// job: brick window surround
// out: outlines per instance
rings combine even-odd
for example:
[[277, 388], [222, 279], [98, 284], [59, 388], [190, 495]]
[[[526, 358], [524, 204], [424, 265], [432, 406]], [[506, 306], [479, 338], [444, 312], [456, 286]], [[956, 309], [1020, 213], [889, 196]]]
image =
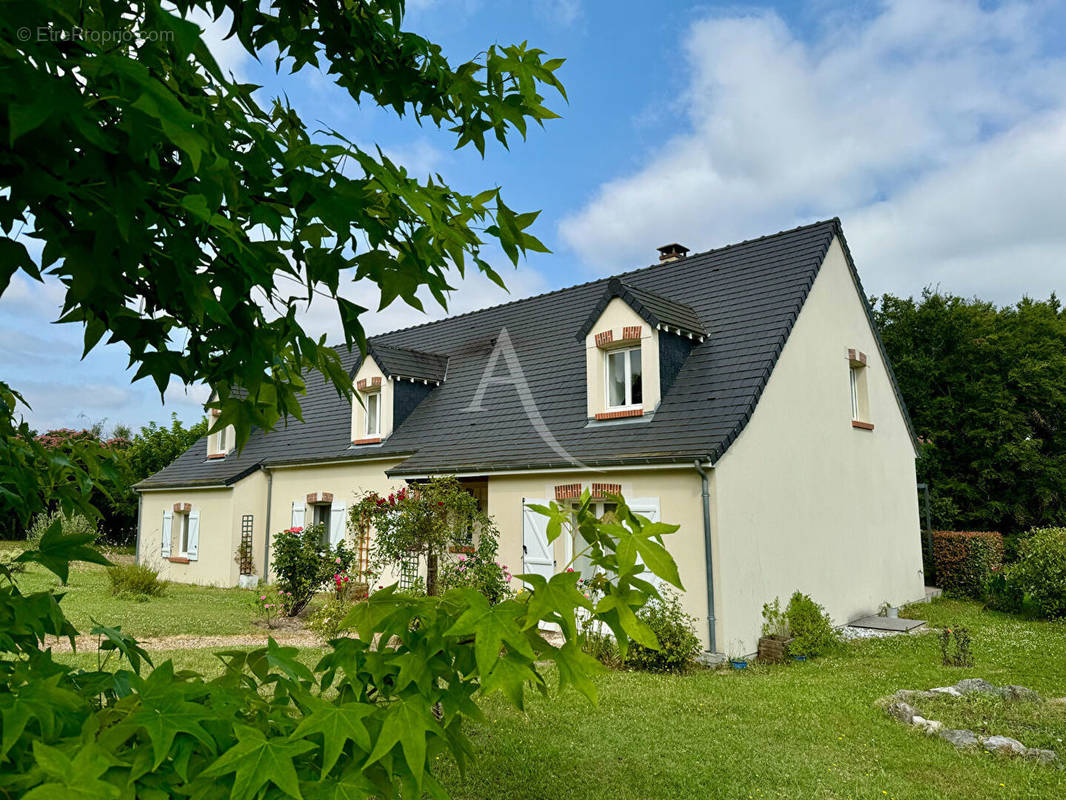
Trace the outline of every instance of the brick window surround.
[[595, 420], [609, 420], [636, 417], [642, 416], [644, 412], [642, 408], [636, 408], [634, 409], [627, 409], [616, 411], [600, 412], [595, 414]]
[[311, 505], [316, 504], [332, 504], [333, 500], [333, 494], [329, 492], [314, 492], [306, 495], [306, 503]]
[[357, 391], [366, 391], [381, 387], [382, 381], [381, 377], [373, 377], [369, 379], [360, 379], [356, 384]]
[[180, 514], [186, 514], [191, 513], [192, 507], [190, 503], [182, 503], [178, 502], [173, 505], [173, 512]]
[[857, 366], [860, 365], [864, 366], [868, 363], [868, 358], [866, 354], [853, 348], [849, 348], [847, 352], [847, 357], [852, 364]]
[[580, 497], [582, 490], [582, 484], [578, 483], [573, 484], [559, 485], [555, 486], [555, 499], [558, 501], [570, 499], [576, 499]]
[[382, 440], [380, 436], [376, 436], [374, 437], [370, 437], [352, 440], [352, 444], [357, 446], [360, 445], [376, 444], [381, 442]]
[[601, 349], [608, 348], [615, 344], [633, 343], [639, 341], [642, 336], [642, 326], [626, 326], [622, 328], [621, 338], [615, 341], [613, 329], [609, 329], [596, 333], [594, 337], [596, 346]]
[[593, 483], [591, 489], [591, 496], [595, 499], [602, 499], [611, 494], [621, 494], [621, 484]]

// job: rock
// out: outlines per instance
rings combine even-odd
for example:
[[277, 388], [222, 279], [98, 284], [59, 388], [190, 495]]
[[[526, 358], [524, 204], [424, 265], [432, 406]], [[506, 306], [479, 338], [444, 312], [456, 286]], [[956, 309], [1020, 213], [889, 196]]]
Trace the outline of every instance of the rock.
[[1005, 699], [1012, 700], [1041, 702], [1043, 698], [1036, 692], [1026, 687], [1018, 685], [1007, 685], [1000, 688], [999, 692]]
[[918, 728], [927, 735], [934, 735], [942, 727], [942, 723], [938, 721], [925, 718], [917, 714], [914, 714], [911, 724]]
[[1051, 750], [1035, 748], [1027, 748], [1024, 754], [1024, 757], [1042, 764], [1049, 765], [1055, 763], [1058, 758], [1057, 754]]
[[952, 696], [961, 696], [961, 692], [953, 686], [949, 686], [945, 687], [936, 687], [930, 690], [932, 693], [939, 694], [944, 694]]
[[983, 739], [983, 746], [987, 751], [1006, 755], [1016, 756], [1025, 755], [1027, 751], [1027, 747], [1017, 740], [1010, 737], [995, 735]]
[[936, 693], [930, 691], [903, 689], [896, 692], [892, 697], [893, 699], [908, 703], [913, 705], [917, 701], [931, 698], [936, 696]]
[[900, 701], [895, 701], [888, 705], [886, 709], [886, 713], [906, 724], [911, 724], [915, 715], [915, 710], [907, 703]]
[[1061, 697], [1059, 698], [1054, 698], [1047, 701], [1049, 703], [1057, 705], [1066, 705], [1066, 697]]
[[954, 687], [961, 694], [979, 693], [988, 694], [998, 694], [999, 690], [992, 684], [980, 678], [969, 678], [960, 680]]
[[979, 741], [976, 735], [972, 731], [957, 729], [943, 728], [937, 731], [938, 736], [954, 745], [958, 748], [967, 748], [979, 746]]

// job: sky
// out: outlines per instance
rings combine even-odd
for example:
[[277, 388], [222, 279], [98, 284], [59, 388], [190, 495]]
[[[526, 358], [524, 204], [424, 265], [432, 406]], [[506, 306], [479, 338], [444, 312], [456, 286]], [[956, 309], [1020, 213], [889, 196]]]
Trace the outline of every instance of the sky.
[[[555, 289], [653, 263], [658, 245], [678, 241], [697, 252], [833, 216], [839, 216], [865, 287], [872, 294], [918, 295], [926, 286], [1004, 304], [1066, 290], [1066, 3], [911, 0], [747, 4], [578, 0], [409, 0], [406, 27], [439, 43], [453, 63], [470, 59], [490, 45], [525, 41], [567, 61], [560, 71], [570, 102], [549, 96], [548, 105], [562, 115], [505, 149], [490, 146], [484, 160], [471, 148], [455, 151], [451, 135], [354, 102], [323, 74], [275, 75], [269, 58], [260, 63], [223, 37], [225, 27], [203, 19], [207, 37], [222, 65], [244, 80], [263, 85], [263, 97], [285, 93], [303, 117], [336, 129], [365, 148], [377, 145], [416, 174], [440, 173], [454, 187], [471, 192], [500, 185], [510, 208], [543, 211], [532, 230], [553, 252], [531, 255], [515, 269], [496, 253], [508, 292], [475, 275], [456, 281], [447, 312], [427, 300], [425, 313], [397, 304], [362, 318], [369, 333], [377, 333]], [[82, 359], [81, 331], [74, 325], [55, 325], [62, 287], [17, 277], [0, 299], [0, 378], [21, 391], [33, 409], [25, 415], [36, 428], [133, 425], [177, 415], [189, 423], [202, 415], [205, 389], [172, 385], [162, 398], [151, 382], [130, 383], [127, 353], [118, 346], [101, 346]], [[301, 314], [307, 328], [339, 342], [340, 323], [328, 302], [315, 302]], [[350, 284], [343, 294], [376, 309], [373, 287]]]

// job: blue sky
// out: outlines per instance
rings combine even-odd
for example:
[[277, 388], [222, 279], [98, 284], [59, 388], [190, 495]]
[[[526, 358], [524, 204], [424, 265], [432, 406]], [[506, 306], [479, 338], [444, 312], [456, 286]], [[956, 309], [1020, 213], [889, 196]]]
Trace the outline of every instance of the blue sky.
[[[839, 215], [868, 291], [915, 294], [930, 285], [1003, 303], [1066, 289], [1066, 7], [1062, 2], [977, 3], [960, 0], [895, 0], [891, 2], [738, 4], [572, 0], [413, 0], [406, 26], [442, 44], [448, 57], [465, 61], [490, 44], [526, 41], [568, 61], [560, 71], [571, 101], [550, 100], [563, 117], [481, 160], [474, 150], [454, 152], [449, 135], [353, 102], [321, 75], [277, 76], [207, 27], [219, 59], [242, 78], [264, 85], [264, 93], [285, 92], [304, 116], [336, 129], [363, 146], [378, 145], [417, 173], [440, 172], [453, 186], [472, 191], [499, 184], [513, 209], [543, 211], [534, 232], [554, 251], [504, 270], [509, 296], [475, 276], [457, 284], [450, 311], [459, 312], [533, 294], [652, 262], [659, 244], [678, 240], [697, 251]], [[38, 427], [83, 426], [96, 420], [137, 425], [175, 413], [189, 421], [200, 415], [203, 389], [172, 386], [163, 405], [151, 383], [130, 384], [123, 350], [102, 347], [80, 362], [80, 331], [55, 324], [59, 289], [17, 279], [0, 301], [0, 377], [22, 390], [33, 407], [27, 418]], [[364, 320], [369, 331], [378, 332], [444, 315], [395, 306]], [[334, 335], [340, 326], [326, 304], [315, 303], [303, 316], [310, 329]], [[345, 293], [373, 307], [373, 288], [353, 285]]]

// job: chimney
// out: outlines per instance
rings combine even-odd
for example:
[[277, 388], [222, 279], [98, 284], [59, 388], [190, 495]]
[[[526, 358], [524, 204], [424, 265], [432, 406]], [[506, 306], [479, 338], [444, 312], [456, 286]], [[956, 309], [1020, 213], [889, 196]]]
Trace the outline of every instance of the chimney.
[[685, 257], [689, 249], [678, 243], [672, 243], [657, 248], [660, 255], [659, 257], [660, 263], [667, 263], [679, 260]]

